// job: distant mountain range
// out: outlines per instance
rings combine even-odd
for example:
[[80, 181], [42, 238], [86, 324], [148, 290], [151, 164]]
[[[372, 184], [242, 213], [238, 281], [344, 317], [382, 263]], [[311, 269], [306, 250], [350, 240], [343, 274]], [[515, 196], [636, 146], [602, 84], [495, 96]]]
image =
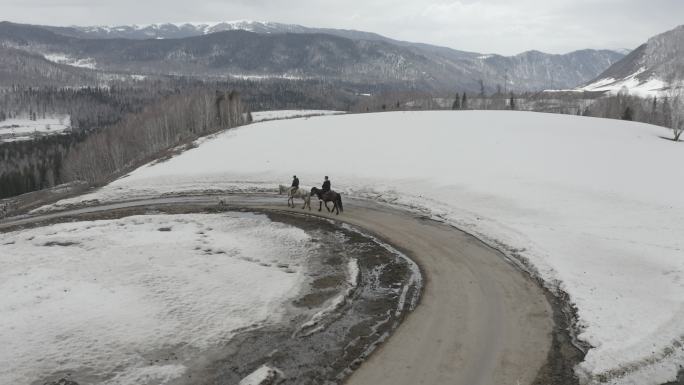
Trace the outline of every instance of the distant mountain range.
[[25, 25], [6, 22], [0, 23], [0, 46], [37, 54], [58, 63], [110, 72], [146, 75], [180, 75], [204, 78], [269, 78], [320, 78], [359, 83], [403, 85], [415, 89], [479, 92], [481, 80], [488, 93], [498, 89], [519, 91], [566, 88], [572, 88], [587, 82], [624, 57], [623, 53], [607, 50], [582, 50], [563, 55], [555, 55], [532, 51], [513, 56], [474, 53], [426, 44], [399, 41], [373, 33], [349, 30], [310, 28], [296, 25], [261, 22], [242, 21], [238, 22], [163, 24], [141, 26], [95, 27], [58, 27]]
[[581, 90], [610, 92], [615, 93], [626, 90], [633, 94], [648, 96], [667, 95], [675, 88], [681, 88], [684, 81], [684, 25], [651, 38], [645, 43], [619, 61], [608, 68], [597, 77], [580, 88]]

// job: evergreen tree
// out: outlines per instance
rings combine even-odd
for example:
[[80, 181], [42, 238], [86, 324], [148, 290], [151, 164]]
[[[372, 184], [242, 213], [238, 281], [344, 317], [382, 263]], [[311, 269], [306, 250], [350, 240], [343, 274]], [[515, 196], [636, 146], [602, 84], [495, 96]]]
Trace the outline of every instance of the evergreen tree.
[[452, 105], [452, 110], [457, 110], [461, 108], [460, 97], [458, 93], [457, 93], [454, 101]]
[[467, 96], [465, 92], [464, 91], [462, 96], [461, 103], [461, 109], [468, 109], [468, 103]]
[[512, 91], [510, 94], [510, 99], [509, 106], [511, 110], [515, 110], [516, 109], [516, 105], [515, 101], [514, 94]]
[[633, 120], [633, 112], [631, 107], [629, 106], [627, 106], [624, 111], [621, 117], [622, 120], [626, 120], [631, 121]]

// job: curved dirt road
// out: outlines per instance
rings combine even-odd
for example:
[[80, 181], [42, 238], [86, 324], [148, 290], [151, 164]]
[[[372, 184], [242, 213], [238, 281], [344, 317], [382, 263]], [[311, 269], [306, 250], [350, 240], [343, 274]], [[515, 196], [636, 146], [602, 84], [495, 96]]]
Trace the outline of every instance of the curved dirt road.
[[[472, 237], [449, 226], [422, 219], [412, 214], [360, 201], [348, 200], [342, 216], [321, 215], [357, 226], [402, 250], [421, 266], [425, 282], [424, 291], [418, 306], [388, 340], [348, 378], [347, 384], [406, 384], [519, 385], [532, 383], [541, 367], [545, 364], [551, 346], [553, 325], [552, 310], [541, 289], [505, 260], [501, 254]], [[63, 216], [134, 206], [216, 204], [216, 197], [180, 197], [144, 200], [105, 205], [1, 223], [0, 228]], [[298, 209], [285, 209], [280, 199], [239, 195], [225, 197], [228, 206], [302, 212]]]
[[546, 361], [551, 344], [553, 327], [552, 310], [542, 290], [518, 270], [505, 261], [504, 257], [475, 238], [444, 224], [419, 218], [409, 213], [354, 201], [338, 219], [365, 229], [403, 251], [421, 266], [425, 281], [424, 291], [418, 306], [384, 345], [350, 377], [346, 384], [362, 384], [391, 385], [406, 384], [519, 385], [532, 383], [541, 367]]

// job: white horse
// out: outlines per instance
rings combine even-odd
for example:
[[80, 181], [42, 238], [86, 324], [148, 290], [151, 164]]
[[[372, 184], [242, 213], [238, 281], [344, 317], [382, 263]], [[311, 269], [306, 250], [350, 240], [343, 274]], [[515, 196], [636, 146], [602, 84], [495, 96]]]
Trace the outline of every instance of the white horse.
[[300, 198], [304, 200], [304, 204], [302, 207], [304, 210], [307, 206], [311, 211], [310, 202], [311, 197], [310, 193], [307, 189], [302, 187], [296, 188], [290, 187], [283, 185], [279, 185], [279, 194], [283, 194], [287, 193], [288, 197], [288, 207], [295, 208], [294, 199], [296, 198]]

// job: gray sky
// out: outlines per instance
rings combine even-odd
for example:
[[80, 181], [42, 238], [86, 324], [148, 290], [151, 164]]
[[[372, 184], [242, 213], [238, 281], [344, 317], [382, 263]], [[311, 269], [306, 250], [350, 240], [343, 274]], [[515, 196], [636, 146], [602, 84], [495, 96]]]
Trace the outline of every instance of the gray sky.
[[215, 21], [245, 19], [299, 24], [307, 26], [355, 29], [375, 32], [397, 39], [437, 44], [463, 50], [487, 53], [514, 54], [533, 49], [555, 53], [563, 53], [582, 48], [635, 48], [652, 36], [684, 23], [684, 0], [334, 0], [68, 0], [0, 0], [0, 19], [25, 23], [59, 25], [111, 25], [193, 21]]

